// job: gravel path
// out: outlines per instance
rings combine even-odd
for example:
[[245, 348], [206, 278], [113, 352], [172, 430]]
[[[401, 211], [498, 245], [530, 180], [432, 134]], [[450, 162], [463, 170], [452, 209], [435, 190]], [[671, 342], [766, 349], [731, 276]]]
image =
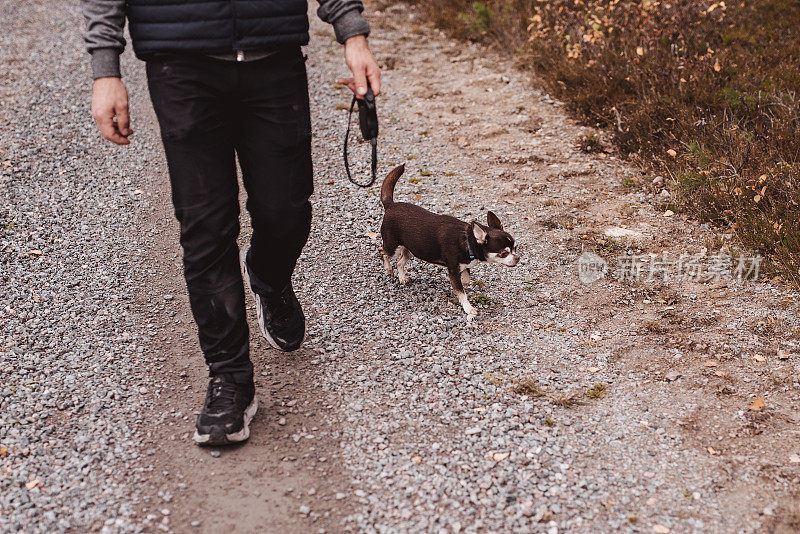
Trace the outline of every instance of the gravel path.
[[[3, 73], [0, 120], [0, 385], [0, 530], [35, 532], [98, 529], [105, 524], [124, 528], [137, 505], [138, 495], [130, 490], [143, 480], [138, 441], [143, 433], [144, 413], [149, 407], [144, 370], [153, 366], [155, 358], [142, 351], [147, 341], [130, 309], [134, 296], [131, 282], [140, 268], [141, 237], [135, 230], [142, 193], [139, 182], [145, 163], [132, 151], [119, 154], [97, 137], [88, 114], [87, 95], [90, 87], [85, 55], [74, 25], [79, 13], [74, 4], [35, 2], [24, 4], [0, 2], [0, 63]], [[151, 141], [144, 141], [143, 150], [152, 149]]]
[[[702, 225], [664, 214], [665, 197], [627, 186], [650, 179], [605, 151], [587, 155], [575, 147], [588, 130], [568, 121], [560, 104], [532, 88], [536, 84], [490, 51], [449, 40], [425, 26], [406, 5], [370, 4], [371, 42], [383, 66], [387, 94], [381, 98], [381, 173], [404, 160], [408, 167], [395, 195], [443, 213], [482, 219], [493, 208], [520, 244], [524, 262], [515, 269], [481, 265], [470, 292], [484, 296], [475, 325], [466, 324], [440, 268], [411, 261], [413, 283], [403, 288], [380, 270], [378, 227], [382, 215], [376, 192], [351, 188], [342, 175], [340, 149], [348, 95], [330, 85], [345, 69], [331, 29], [314, 19], [308, 65], [311, 78], [316, 179], [314, 227], [294, 280], [311, 325], [305, 349], [281, 356], [252, 334], [261, 409], [246, 447], [210, 452], [192, 446], [188, 435], [206, 383], [187, 306], [163, 162], [139, 64], [126, 56], [125, 73], [133, 97], [135, 145], [123, 151], [100, 142], [88, 115], [88, 64], [77, 32], [80, 17], [74, 4], [28, 3], [25, 9], [0, 0], [0, 64], [5, 70], [0, 117], [0, 292], [0, 531], [168, 530], [311, 531], [425, 532], [791, 531], [800, 527], [798, 420], [797, 302], [794, 295], [771, 283], [622, 281], [608, 278], [587, 286], [579, 283], [574, 262], [589, 248], [609, 259], [623, 252], [676, 254], [734, 246]], [[630, 230], [625, 238], [608, 238], [609, 228]], [[754, 398], [764, 398], [765, 408], [749, 410]], [[366, 150], [353, 156], [366, 171]]]
[[[585, 154], [576, 147], [582, 135], [592, 132], [567, 120], [559, 103], [532, 89], [532, 82], [490, 51], [449, 40], [424, 26], [404, 4], [384, 4], [374, 15], [372, 44], [383, 64], [387, 94], [381, 99], [383, 172], [405, 160], [408, 168], [395, 196], [441, 212], [483, 219], [488, 208], [498, 213], [523, 250], [523, 263], [515, 269], [484, 265], [475, 270], [472, 292], [488, 297], [475, 325], [466, 324], [440, 268], [412, 261], [413, 284], [403, 288], [380, 270], [375, 239], [382, 213], [375, 196], [351, 189], [339, 178], [337, 145], [341, 124], [317, 121], [318, 156], [317, 227], [297, 276], [313, 317], [311, 343], [320, 350], [321, 367], [315, 379], [343, 405], [344, 454], [363, 506], [347, 523], [357, 530], [398, 531], [757, 531], [764, 528], [798, 528], [798, 357], [777, 358], [778, 348], [790, 353], [797, 345], [796, 298], [774, 286], [726, 281], [710, 284], [601, 281], [586, 287], [579, 282], [575, 262], [583, 250], [595, 249], [609, 259], [622, 252], [669, 254], [719, 250], [730, 236], [715, 239], [703, 225], [662, 214], [665, 195], [646, 194], [625, 186], [632, 181], [652, 180], [607, 153]], [[311, 46], [312, 69], [321, 82], [335, 74], [318, 50]], [[768, 412], [747, 410], [754, 397], [765, 397]], [[629, 238], [608, 239], [607, 229], [630, 229]], [[607, 387], [595, 398], [585, 394], [599, 382]], [[318, 109], [329, 104], [317, 91]], [[518, 388], [528, 380], [536, 389]]]

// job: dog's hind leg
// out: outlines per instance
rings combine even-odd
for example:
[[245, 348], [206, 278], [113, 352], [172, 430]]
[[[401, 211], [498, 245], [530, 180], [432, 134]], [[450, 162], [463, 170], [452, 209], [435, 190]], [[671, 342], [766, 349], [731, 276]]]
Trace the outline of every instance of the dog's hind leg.
[[387, 230], [383, 224], [381, 230], [381, 235], [382, 243], [381, 250], [382, 264], [385, 271], [389, 276], [393, 276], [394, 272], [392, 265], [392, 260], [396, 259], [399, 251], [400, 246], [397, 240]]
[[471, 305], [462, 285], [461, 274], [457, 268], [448, 268], [448, 274], [451, 285], [455, 292], [457, 298], [467, 316], [467, 320], [470, 321], [477, 315], [477, 310]]
[[385, 249], [381, 248], [381, 252], [382, 262], [385, 272], [391, 277], [394, 273], [389, 254], [387, 253]]
[[407, 261], [412, 257], [409, 251], [404, 246], [399, 246], [396, 253], [397, 257], [398, 257], [397, 262], [398, 278], [401, 284], [406, 285], [410, 279], [407, 274], [406, 265]]

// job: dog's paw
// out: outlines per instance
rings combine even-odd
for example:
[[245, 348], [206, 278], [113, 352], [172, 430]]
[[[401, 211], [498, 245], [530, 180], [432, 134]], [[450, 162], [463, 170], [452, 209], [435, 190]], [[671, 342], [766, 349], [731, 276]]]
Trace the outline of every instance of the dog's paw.
[[472, 321], [477, 315], [477, 309], [471, 305], [466, 305], [468, 306], [463, 306], [464, 311], [467, 317], [467, 322]]
[[411, 279], [408, 275], [403, 273], [398, 275], [398, 279], [400, 283], [404, 286], [408, 284]]

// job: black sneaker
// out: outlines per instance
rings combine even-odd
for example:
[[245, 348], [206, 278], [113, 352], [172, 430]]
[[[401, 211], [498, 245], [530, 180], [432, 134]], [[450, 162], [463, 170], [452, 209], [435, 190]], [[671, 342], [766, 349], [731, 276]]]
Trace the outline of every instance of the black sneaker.
[[198, 416], [196, 423], [196, 430], [193, 440], [199, 445], [223, 445], [246, 441], [249, 436], [249, 424], [258, 409], [253, 381], [243, 384], [237, 384], [227, 375], [222, 374], [212, 377], [209, 383], [205, 403], [202, 411]]
[[259, 295], [254, 292], [250, 283], [249, 268], [246, 262], [246, 249], [241, 252], [241, 261], [246, 287], [252, 291], [255, 298], [258, 322], [261, 332], [272, 347], [284, 351], [293, 351], [300, 347], [305, 337], [305, 317], [299, 302], [290, 283], [282, 291], [266, 296]]

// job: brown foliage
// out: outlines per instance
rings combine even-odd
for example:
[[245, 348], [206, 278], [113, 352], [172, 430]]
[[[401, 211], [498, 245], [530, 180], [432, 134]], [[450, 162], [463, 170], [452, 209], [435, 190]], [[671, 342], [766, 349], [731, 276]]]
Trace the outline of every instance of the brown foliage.
[[418, 5], [433, 22], [458, 36], [483, 41], [514, 52], [522, 66], [538, 73], [550, 91], [588, 124], [608, 128], [621, 152], [656, 171], [669, 175], [675, 207], [699, 218], [733, 228], [747, 247], [763, 256], [789, 280], [800, 285], [800, 161], [800, 102], [800, 0], [748, 0], [741, 2], [678, 0], [672, 2], [603, 0], [428, 0]]

